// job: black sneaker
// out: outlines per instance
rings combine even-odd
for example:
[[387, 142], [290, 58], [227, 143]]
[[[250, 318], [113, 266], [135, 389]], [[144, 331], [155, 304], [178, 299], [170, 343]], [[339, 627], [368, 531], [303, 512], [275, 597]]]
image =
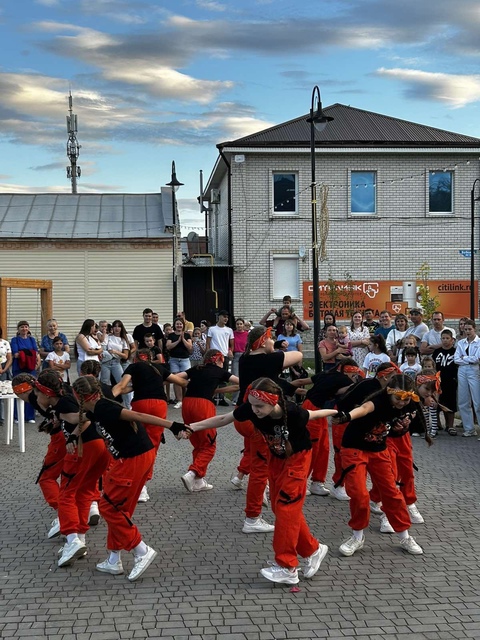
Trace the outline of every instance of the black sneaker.
[[223, 406], [225, 407], [230, 406], [229, 402], [228, 402], [224, 399], [220, 399], [218, 402], [218, 406]]

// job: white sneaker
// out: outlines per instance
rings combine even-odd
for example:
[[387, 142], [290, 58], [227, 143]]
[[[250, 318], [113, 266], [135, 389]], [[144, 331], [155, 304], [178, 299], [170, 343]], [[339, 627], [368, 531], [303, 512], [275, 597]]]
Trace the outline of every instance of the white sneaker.
[[[88, 553], [86, 548], [85, 548], [83, 553], [79, 555], [77, 559], [81, 559], [87, 556]], [[60, 556], [62, 556], [64, 549], [65, 545], [58, 549], [57, 555]]]
[[363, 548], [365, 538], [363, 537], [359, 540], [352, 536], [339, 547], [339, 551], [341, 555], [346, 556], [351, 556], [357, 551]]
[[98, 506], [98, 503], [95, 501], [91, 503], [91, 504], [89, 512], [89, 516], [88, 523], [90, 526], [94, 526], [98, 525], [100, 517]]
[[382, 504], [381, 502], [375, 502], [371, 500], [370, 503], [370, 510], [373, 514], [378, 515], [383, 515]]
[[315, 481], [311, 483], [310, 490], [311, 494], [321, 496], [327, 496], [330, 494], [330, 490], [326, 488], [324, 483]]
[[410, 505], [407, 505], [407, 507], [410, 517], [412, 524], [420, 524], [424, 523], [424, 519], [423, 517], [417, 508], [415, 503], [414, 503]]
[[182, 401], [178, 401], [174, 406], [174, 409], [180, 409], [182, 406]]
[[338, 487], [333, 487], [330, 493], [331, 497], [335, 498], [338, 500], [343, 501], [350, 500], [350, 498], [347, 494], [344, 486], [340, 486]]
[[26, 421], [30, 424], [35, 424], [36, 422], [36, 421], [32, 419], [33, 420], [30, 420]]
[[230, 481], [232, 484], [235, 490], [241, 490], [244, 488], [243, 485], [243, 477], [241, 480], [235, 472], [231, 477]]
[[387, 516], [385, 514], [381, 517], [380, 522], [380, 532], [382, 533], [386, 533], [390, 534], [394, 533], [394, 530], [392, 526], [388, 520]]
[[245, 519], [244, 524], [242, 530], [243, 533], [259, 533], [274, 532], [274, 526], [268, 523], [260, 516], [252, 522], [248, 522], [248, 519]]
[[320, 567], [322, 561], [326, 555], [328, 551], [328, 546], [326, 545], [319, 544], [317, 551], [309, 557], [305, 558], [305, 561], [303, 571], [304, 577], [307, 579], [312, 577], [316, 574]]
[[121, 560], [120, 560], [113, 564], [109, 563], [108, 558], [106, 560], [96, 565], [96, 569], [101, 572], [108, 573], [114, 575], [120, 575], [124, 573], [124, 569]]
[[212, 490], [213, 489], [213, 485], [209, 484], [204, 477], [202, 478], [196, 478], [193, 485], [192, 491], [195, 492]]
[[49, 531], [46, 538], [51, 539], [57, 537], [60, 535], [60, 525], [58, 517], [52, 521], [50, 530]]
[[270, 567], [262, 569], [260, 570], [261, 575], [272, 582], [288, 584], [298, 584], [299, 580], [298, 575], [298, 571], [296, 568], [292, 569], [281, 567], [277, 563], [273, 563]]
[[76, 559], [84, 555], [85, 550], [86, 552], [86, 547], [85, 543], [80, 540], [80, 538], [76, 537], [71, 542], [64, 545], [61, 557], [58, 561], [58, 567], [68, 566], [74, 563]]
[[128, 576], [128, 580], [133, 581], [137, 580], [146, 570], [157, 556], [157, 552], [152, 548], [147, 546], [147, 553], [142, 556], [134, 556], [134, 566], [132, 570]]
[[185, 474], [181, 477], [181, 479], [187, 491], [192, 492], [194, 491], [194, 487], [196, 479], [196, 475], [195, 472], [190, 470]]
[[138, 498], [137, 503], [146, 503], [150, 498], [149, 494], [148, 493], [146, 485], [144, 485]]
[[401, 547], [406, 551], [411, 554], [415, 555], [419, 555], [423, 554], [423, 550], [416, 542], [413, 537], [409, 536], [400, 542]]

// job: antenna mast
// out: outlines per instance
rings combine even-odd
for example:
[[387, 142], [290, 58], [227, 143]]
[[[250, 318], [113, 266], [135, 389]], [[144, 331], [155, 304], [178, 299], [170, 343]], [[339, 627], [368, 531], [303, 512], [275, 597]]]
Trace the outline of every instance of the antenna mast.
[[67, 156], [70, 161], [70, 166], [66, 166], [67, 178], [71, 180], [72, 193], [77, 194], [77, 180], [81, 175], [81, 170], [80, 166], [77, 166], [77, 159], [78, 159], [81, 146], [78, 142], [76, 137], [77, 129], [77, 115], [73, 113], [73, 101], [71, 91], [69, 92], [69, 115], [66, 116], [68, 137], [67, 146]]

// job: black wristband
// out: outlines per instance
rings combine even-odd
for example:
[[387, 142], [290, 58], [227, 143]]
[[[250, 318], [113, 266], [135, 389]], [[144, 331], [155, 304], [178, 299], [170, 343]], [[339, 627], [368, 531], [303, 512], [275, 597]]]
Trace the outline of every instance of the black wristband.
[[170, 431], [176, 436], [181, 432], [183, 431], [187, 431], [187, 427], [184, 423], [176, 422], [174, 421], [170, 427]]
[[351, 418], [350, 413], [341, 411], [335, 416], [336, 420], [340, 423], [347, 423], [351, 421]]
[[79, 437], [73, 434], [73, 433], [71, 434], [70, 434], [66, 442], [67, 445], [72, 443], [77, 444], [79, 439]]

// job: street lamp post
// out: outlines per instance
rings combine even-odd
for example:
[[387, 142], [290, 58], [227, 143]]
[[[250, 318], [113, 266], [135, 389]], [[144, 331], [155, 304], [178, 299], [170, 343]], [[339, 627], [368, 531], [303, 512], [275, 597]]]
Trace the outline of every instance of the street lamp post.
[[475, 320], [477, 314], [475, 306], [475, 249], [474, 242], [475, 220], [475, 202], [480, 200], [480, 196], [475, 199], [475, 192], [476, 184], [480, 182], [480, 178], [476, 178], [473, 183], [471, 191], [471, 225], [470, 268], [470, 316], [472, 320]]
[[176, 176], [175, 162], [172, 160], [171, 177], [171, 181], [166, 186], [170, 187], [172, 191], [172, 220], [173, 232], [172, 236], [173, 248], [173, 277], [172, 288], [173, 302], [172, 306], [173, 310], [173, 319], [177, 318], [178, 312], [177, 276], [177, 232], [176, 209], [176, 201], [175, 194], [182, 185], [183, 187], [183, 183], [179, 182]]
[[318, 374], [322, 369], [322, 362], [318, 348], [318, 344], [320, 331], [320, 310], [319, 277], [317, 208], [316, 189], [316, 169], [315, 146], [315, 131], [322, 131], [333, 118], [325, 115], [323, 112], [319, 87], [315, 86], [312, 92], [310, 115], [307, 120], [310, 124], [310, 143], [311, 165], [311, 206], [312, 228], [312, 270], [313, 304], [314, 344], [315, 362], [315, 370]]

